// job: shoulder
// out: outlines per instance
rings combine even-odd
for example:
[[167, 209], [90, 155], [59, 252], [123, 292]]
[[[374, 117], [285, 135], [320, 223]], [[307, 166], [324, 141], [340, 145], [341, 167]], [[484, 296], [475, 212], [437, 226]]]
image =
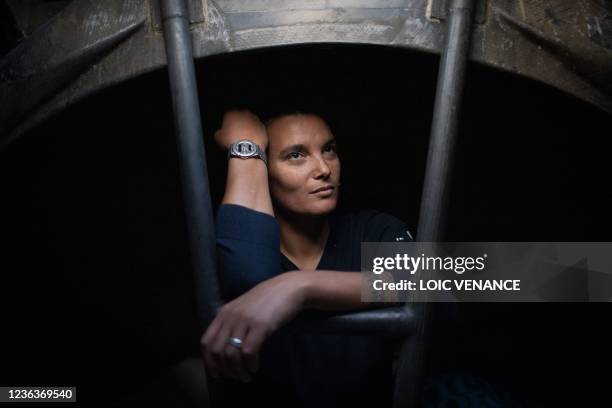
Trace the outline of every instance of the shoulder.
[[413, 236], [407, 224], [396, 216], [376, 210], [369, 209], [340, 215], [336, 215], [335, 220], [336, 226], [343, 229], [348, 229], [363, 242], [386, 242], [413, 241]]

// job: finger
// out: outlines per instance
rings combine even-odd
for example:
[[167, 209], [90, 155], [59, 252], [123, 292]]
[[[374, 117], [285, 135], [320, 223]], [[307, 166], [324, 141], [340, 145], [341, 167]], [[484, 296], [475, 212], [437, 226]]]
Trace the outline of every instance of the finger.
[[219, 378], [220, 376], [218, 364], [216, 362], [210, 349], [206, 349], [203, 354], [205, 362], [206, 369], [209, 374], [214, 378]]
[[243, 345], [243, 357], [246, 366], [250, 373], [256, 373], [259, 368], [259, 353], [268, 333], [266, 329], [260, 326], [254, 326], [249, 329]]
[[222, 325], [222, 320], [220, 317], [216, 317], [211, 323], [203, 335], [201, 341], [201, 345], [211, 345], [213, 340], [216, 336]]
[[[238, 348], [228, 343], [226, 347], [225, 359], [226, 365], [236, 378], [245, 382], [250, 381], [251, 376], [245, 364], [242, 351], [242, 348]], [[232, 330], [232, 336], [240, 339], [244, 341], [247, 334], [247, 324], [240, 324]]]
[[223, 323], [215, 336], [212, 340], [211, 353], [211, 357], [219, 375], [226, 377], [230, 377], [234, 378], [232, 374], [226, 365], [225, 359], [226, 347], [227, 346], [226, 341], [230, 337], [231, 329], [227, 323]]
[[217, 378], [219, 377], [219, 370], [218, 365], [215, 360], [213, 354], [213, 348], [212, 346], [215, 338], [221, 326], [221, 321], [217, 318], [210, 324], [207, 330], [201, 339], [201, 346], [202, 352], [206, 365], [209, 370], [212, 377]]

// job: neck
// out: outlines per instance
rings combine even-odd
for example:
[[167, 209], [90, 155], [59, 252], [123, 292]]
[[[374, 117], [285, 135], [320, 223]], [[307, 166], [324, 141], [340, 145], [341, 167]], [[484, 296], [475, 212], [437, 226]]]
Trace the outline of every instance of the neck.
[[320, 216], [297, 216], [294, 214], [289, 215], [277, 210], [276, 209], [275, 215], [279, 224], [280, 230], [281, 252], [295, 263], [305, 261], [304, 263], [320, 258], [324, 249], [329, 233], [329, 223], [326, 215]]

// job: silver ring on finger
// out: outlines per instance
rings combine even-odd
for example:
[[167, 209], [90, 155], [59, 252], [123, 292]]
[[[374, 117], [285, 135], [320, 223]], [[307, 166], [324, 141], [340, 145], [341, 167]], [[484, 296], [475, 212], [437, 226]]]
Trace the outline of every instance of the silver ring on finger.
[[238, 349], [241, 349], [242, 347], [243, 340], [237, 337], [231, 337], [227, 340], [227, 344], [228, 344]]

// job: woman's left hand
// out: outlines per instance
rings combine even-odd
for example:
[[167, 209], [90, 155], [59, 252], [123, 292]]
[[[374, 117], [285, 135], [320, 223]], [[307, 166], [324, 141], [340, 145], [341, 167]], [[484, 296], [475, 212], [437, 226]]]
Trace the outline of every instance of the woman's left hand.
[[[246, 382], [250, 381], [251, 375], [257, 371], [259, 363], [258, 359], [260, 350], [266, 338], [292, 319], [302, 310], [305, 300], [306, 277], [305, 272], [296, 271], [283, 273], [259, 284], [247, 292], [221, 307], [217, 315], [204, 334], [201, 339], [201, 345], [206, 365], [213, 377], [229, 377]], [[231, 345], [227, 342], [232, 336], [242, 340], [242, 344], [240, 348]]]

